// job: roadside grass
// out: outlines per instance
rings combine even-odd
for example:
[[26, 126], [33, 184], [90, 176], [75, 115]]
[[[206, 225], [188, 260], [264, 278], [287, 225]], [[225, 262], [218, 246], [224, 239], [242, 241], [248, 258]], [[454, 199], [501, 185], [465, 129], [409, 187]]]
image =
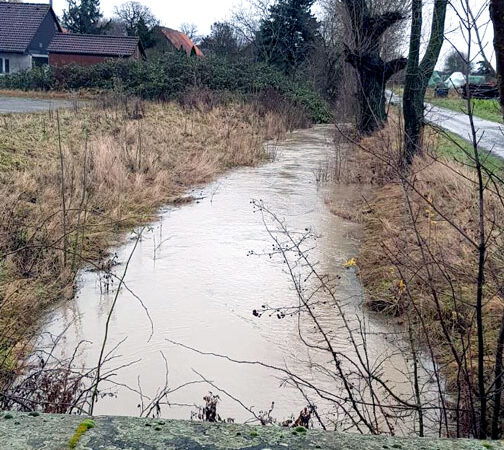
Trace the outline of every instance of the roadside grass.
[[[460, 97], [458, 93], [451, 89], [448, 97], [444, 98], [435, 97], [433, 88], [428, 88], [426, 92], [425, 102], [436, 106], [467, 114], [467, 101]], [[472, 99], [472, 103], [474, 107], [473, 114], [478, 117], [487, 120], [499, 123], [504, 123], [502, 114], [498, 100], [490, 99]], [[404, 86], [397, 84], [392, 84], [388, 87], [398, 96], [402, 97], [404, 90]]]
[[[102, 102], [80, 108], [55, 112], [1, 116], [0, 121], [0, 260], [0, 386], [14, 377], [17, 369], [12, 361], [20, 361], [43, 313], [53, 302], [74, 296], [76, 272], [86, 264], [105, 268], [110, 260], [107, 249], [121, 241], [125, 231], [150, 221], [156, 216], [159, 207], [184, 197], [189, 187], [208, 182], [220, 173], [233, 167], [256, 165], [269, 157], [263, 141], [281, 138], [288, 127], [288, 119], [280, 113], [268, 112], [253, 104], [235, 103], [214, 106], [198, 102], [189, 107], [176, 103], [146, 103], [135, 99], [127, 101], [104, 97]], [[61, 155], [58, 147], [61, 138]]]
[[[498, 100], [488, 99], [472, 99], [473, 111], [474, 116], [487, 120], [499, 123], [504, 123]], [[454, 96], [445, 98], [437, 98], [433, 96], [426, 97], [426, 102], [436, 106], [467, 114], [467, 101], [459, 97]]]
[[[434, 152], [438, 155], [450, 159], [462, 164], [468, 164], [473, 162], [468, 155], [473, 155], [473, 149], [471, 144], [456, 134], [445, 131], [442, 133], [436, 133], [433, 136], [435, 140]], [[503, 171], [504, 169], [504, 159], [495, 155], [488, 151], [480, 149], [480, 154], [482, 163], [488, 170], [496, 172]]]

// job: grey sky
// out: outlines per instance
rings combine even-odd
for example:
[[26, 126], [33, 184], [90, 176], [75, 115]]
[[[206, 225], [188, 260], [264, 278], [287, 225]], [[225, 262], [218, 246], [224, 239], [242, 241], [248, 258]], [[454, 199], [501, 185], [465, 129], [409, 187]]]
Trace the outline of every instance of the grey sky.
[[[231, 9], [241, 4], [241, 0], [138, 0], [144, 5], [148, 6], [158, 18], [163, 25], [173, 28], [177, 28], [183, 23], [193, 23], [197, 25], [199, 33], [204, 34], [209, 33], [211, 24], [230, 16]], [[101, 6], [103, 13], [107, 16], [111, 16], [114, 10], [114, 6], [121, 4], [123, 0], [101, 0]], [[67, 4], [66, 0], [53, 0], [54, 10], [60, 15]]]
[[[493, 46], [493, 27], [491, 23], [487, 1], [481, 0], [470, 0], [470, 4], [474, 15], [478, 14], [477, 21], [480, 36], [483, 42], [484, 51], [488, 59], [490, 59], [495, 67], [495, 54]], [[467, 53], [467, 43], [460, 29], [460, 19], [454, 11], [455, 7], [458, 11], [462, 11], [460, 4], [466, 0], [450, 0], [453, 6], [449, 6], [445, 31], [446, 40], [445, 41], [442, 54], [446, 55], [455, 46], [460, 51]], [[471, 50], [471, 54], [475, 62], [481, 60], [478, 46], [476, 41], [476, 37], [473, 32]]]
[[[209, 33], [211, 24], [216, 21], [223, 20], [231, 16], [233, 9], [238, 8], [245, 0], [138, 0], [143, 4], [149, 7], [159, 19], [163, 25], [177, 29], [183, 23], [194, 23], [197, 27], [200, 34]], [[449, 42], [445, 42], [441, 58], [438, 67], [442, 67], [444, 56], [449, 52], [453, 45], [457, 46], [460, 50], [465, 52], [467, 47], [458, 28], [458, 18], [451, 8], [449, 8], [447, 23], [447, 38]], [[485, 53], [494, 62], [494, 55], [492, 43], [493, 37], [493, 31], [491, 26], [485, 26], [489, 21], [488, 9], [486, 7], [479, 21], [482, 30], [486, 30], [483, 37], [486, 45]], [[112, 16], [115, 6], [120, 4], [125, 0], [101, 0], [101, 8], [106, 16]], [[67, 4], [66, 0], [53, 0], [55, 11], [60, 15]], [[485, 0], [470, 0], [475, 11], [483, 4]], [[461, 0], [451, 0], [456, 7]], [[407, 36], [405, 36], [405, 50], [407, 47]]]

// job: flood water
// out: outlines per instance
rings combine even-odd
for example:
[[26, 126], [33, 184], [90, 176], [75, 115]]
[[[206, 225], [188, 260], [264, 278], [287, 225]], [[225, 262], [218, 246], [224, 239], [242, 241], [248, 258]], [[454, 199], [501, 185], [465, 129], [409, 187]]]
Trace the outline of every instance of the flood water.
[[[125, 281], [128, 288], [143, 301], [153, 320], [154, 332], [142, 306], [129, 290], [121, 289], [111, 322], [107, 350], [124, 340], [117, 351], [116, 366], [138, 361], [117, 371], [116, 382], [138, 389], [139, 381], [143, 394], [152, 396], [165, 382], [165, 355], [169, 369], [169, 385], [173, 388], [189, 381], [200, 379], [193, 369], [255, 410], [267, 409], [275, 401], [274, 417], [284, 419], [298, 413], [307, 403], [295, 388], [281, 386], [279, 374], [261, 367], [238, 364], [202, 355], [169, 343], [167, 339], [207, 352], [219, 353], [236, 359], [259, 361], [279, 366], [285, 366], [309, 376], [315, 376], [300, 360], [308, 360], [307, 350], [300, 342], [297, 317], [255, 316], [251, 312], [264, 304], [279, 305], [297, 304], [296, 292], [281, 260], [265, 256], [249, 255], [250, 250], [259, 253], [271, 250], [272, 243], [259, 214], [254, 209], [251, 200], [261, 200], [293, 230], [313, 229], [319, 237], [312, 255], [319, 265], [319, 270], [341, 277], [336, 294], [351, 309], [361, 313], [362, 290], [354, 271], [343, 268], [345, 261], [358, 255], [359, 226], [345, 221], [330, 213], [325, 201], [331, 187], [317, 182], [317, 173], [332, 156], [332, 127], [321, 126], [296, 132], [274, 146], [274, 161], [258, 167], [234, 170], [208, 186], [190, 193], [199, 201], [166, 209], [139, 242], [130, 264]], [[104, 295], [98, 272], [84, 270], [80, 277], [77, 297], [60, 305], [50, 316], [44, 330], [56, 334], [68, 327], [62, 344], [70, 352], [81, 341], [89, 341], [77, 358], [84, 366], [93, 367], [97, 362], [107, 317], [115, 292]], [[118, 395], [99, 399], [95, 414], [122, 415], [138, 415], [139, 395], [129, 389], [117, 387], [111, 388]], [[202, 404], [202, 397], [213, 388], [203, 384], [193, 384], [168, 396], [171, 403]], [[251, 415], [221, 392], [220, 416], [245, 422]], [[117, 252], [119, 265], [114, 270], [120, 276], [134, 244], [131, 238]], [[162, 417], [189, 419], [192, 407], [163, 408]], [[370, 344], [371, 354], [381, 355], [391, 346], [384, 337], [377, 335]], [[334, 321], [334, 329], [338, 328], [337, 315], [330, 308], [324, 321]], [[368, 316], [372, 325], [386, 332], [388, 325]], [[341, 346], [349, 346], [343, 339]]]

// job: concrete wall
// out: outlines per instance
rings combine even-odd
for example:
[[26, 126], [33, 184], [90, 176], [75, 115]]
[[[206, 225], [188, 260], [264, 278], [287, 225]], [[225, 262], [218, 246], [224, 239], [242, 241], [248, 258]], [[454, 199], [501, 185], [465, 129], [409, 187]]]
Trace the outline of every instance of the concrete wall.
[[10, 65], [10, 73], [14, 73], [22, 70], [31, 69], [31, 59], [30, 55], [25, 55], [9, 53], [0, 53], [0, 58], [5, 59], [9, 59]]
[[[281, 450], [285, 449], [364, 450], [400, 449], [405, 450], [504, 450], [502, 441], [491, 441], [406, 438], [352, 434], [307, 430], [301, 427], [293, 428], [251, 426], [234, 424], [212, 424], [193, 421], [173, 421], [158, 419], [147, 419], [120, 417], [96, 417], [91, 420], [85, 417], [73, 415], [53, 415], [33, 413], [28, 414], [0, 412], [0, 448], [12, 450], [47, 449], [63, 449], [74, 448], [78, 450], [90, 449], [113, 450], [137, 449], [155, 450], [178, 449], [195, 450], [228, 449]], [[83, 433], [76, 433], [78, 427]]]

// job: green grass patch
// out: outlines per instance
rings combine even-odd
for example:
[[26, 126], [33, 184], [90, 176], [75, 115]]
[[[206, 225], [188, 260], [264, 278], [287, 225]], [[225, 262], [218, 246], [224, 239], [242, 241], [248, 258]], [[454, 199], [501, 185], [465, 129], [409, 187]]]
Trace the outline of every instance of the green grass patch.
[[[473, 149], [471, 144], [459, 136], [450, 132], [446, 132], [439, 136], [439, 140], [436, 149], [436, 153], [440, 156], [456, 160], [464, 164], [474, 165], [473, 159], [469, 155], [473, 155]], [[487, 169], [496, 172], [500, 172], [504, 171], [504, 159], [497, 156], [484, 150], [480, 150], [481, 161]]]
[[[504, 123], [498, 100], [488, 99], [471, 99], [474, 109], [474, 115], [483, 119], [499, 123]], [[430, 98], [426, 98], [426, 102], [436, 106], [467, 114], [467, 101], [461, 98], [437, 98], [434, 97]]]

